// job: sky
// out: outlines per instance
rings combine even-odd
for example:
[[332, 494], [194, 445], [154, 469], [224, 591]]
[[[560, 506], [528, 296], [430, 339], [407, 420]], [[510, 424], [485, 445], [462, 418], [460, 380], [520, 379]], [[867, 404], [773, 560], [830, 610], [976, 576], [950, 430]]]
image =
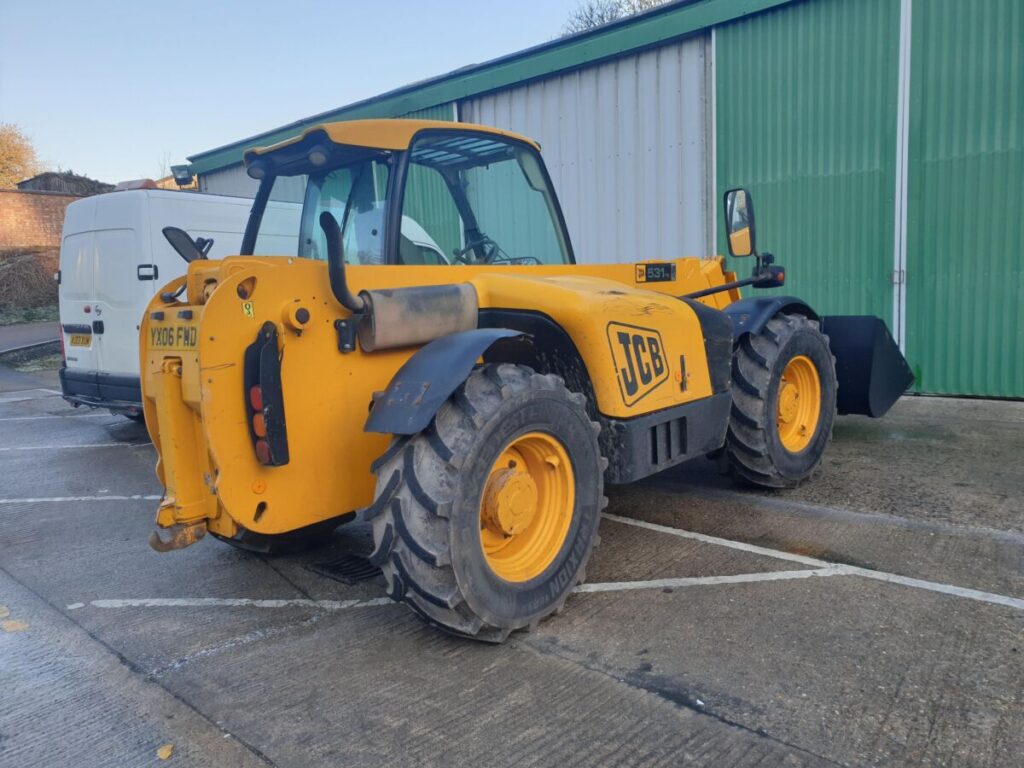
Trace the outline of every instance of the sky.
[[46, 168], [70, 170], [107, 182], [158, 176], [165, 166], [185, 162], [185, 157], [417, 81], [555, 39], [578, 0], [372, 0], [354, 1], [242, 0], [0, 0], [0, 122], [17, 124], [30, 138]]

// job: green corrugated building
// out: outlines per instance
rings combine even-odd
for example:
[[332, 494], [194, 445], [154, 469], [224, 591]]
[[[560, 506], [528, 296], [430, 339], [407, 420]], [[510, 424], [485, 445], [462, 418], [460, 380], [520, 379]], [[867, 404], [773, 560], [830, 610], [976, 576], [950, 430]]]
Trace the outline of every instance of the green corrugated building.
[[825, 314], [878, 314], [889, 324], [917, 375], [920, 392], [1024, 398], [1024, 271], [1014, 249], [1024, 238], [1024, 1], [997, 0], [684, 0], [620, 22], [460, 70], [190, 157], [203, 191], [250, 195], [254, 188], [239, 164], [245, 147], [278, 141], [321, 121], [408, 115], [488, 123], [527, 134], [540, 142], [560, 195], [579, 261], [624, 261], [711, 252], [721, 245], [719, 201], [726, 187], [750, 187], [756, 199], [759, 243], [787, 267], [788, 289]]

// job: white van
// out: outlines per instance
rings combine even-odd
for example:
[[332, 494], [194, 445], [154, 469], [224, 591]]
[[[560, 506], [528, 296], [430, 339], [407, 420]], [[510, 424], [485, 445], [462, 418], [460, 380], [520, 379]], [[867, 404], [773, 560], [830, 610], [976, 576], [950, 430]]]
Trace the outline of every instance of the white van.
[[[60, 256], [59, 307], [65, 365], [59, 372], [64, 398], [73, 404], [108, 408], [137, 419], [141, 414], [138, 332], [144, 309], [157, 290], [186, 271], [187, 264], [170, 245], [161, 231], [168, 225], [186, 230], [192, 236], [213, 239], [208, 258], [220, 258], [238, 253], [252, 203], [252, 199], [159, 189], [136, 189], [96, 195], [71, 203], [66, 210]], [[290, 245], [282, 242], [283, 253], [297, 252], [299, 205], [272, 204], [283, 208], [274, 219], [281, 219], [281, 237], [291, 239]]]

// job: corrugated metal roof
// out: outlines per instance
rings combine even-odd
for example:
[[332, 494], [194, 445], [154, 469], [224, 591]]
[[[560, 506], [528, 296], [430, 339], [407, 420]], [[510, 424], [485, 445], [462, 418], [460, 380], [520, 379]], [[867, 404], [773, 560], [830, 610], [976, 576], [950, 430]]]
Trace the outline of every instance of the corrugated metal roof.
[[661, 45], [721, 23], [788, 3], [794, 0], [678, 0], [647, 12], [568, 37], [562, 38], [480, 64], [471, 65], [437, 77], [415, 83], [366, 100], [305, 118], [285, 126], [227, 145], [190, 156], [193, 173], [201, 173], [240, 162], [244, 150], [248, 147], [271, 144], [294, 136], [310, 126], [321, 122], [376, 117], [391, 117], [470, 97], [577, 68], [619, 55]]

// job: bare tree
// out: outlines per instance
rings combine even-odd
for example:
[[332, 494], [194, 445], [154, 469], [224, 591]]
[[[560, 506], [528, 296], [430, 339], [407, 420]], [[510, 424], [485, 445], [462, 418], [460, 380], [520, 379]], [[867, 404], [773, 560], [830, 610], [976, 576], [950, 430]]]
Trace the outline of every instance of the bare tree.
[[665, 3], [668, 0], [583, 0], [571, 13], [563, 27], [563, 36], [579, 33], [611, 22], [649, 10]]
[[165, 151], [162, 156], [159, 162], [157, 179], [161, 179], [170, 175], [170, 166], [172, 153]]
[[41, 166], [35, 149], [30, 140], [16, 124], [0, 123], [0, 189], [14, 188], [18, 182], [35, 175], [41, 171]]

